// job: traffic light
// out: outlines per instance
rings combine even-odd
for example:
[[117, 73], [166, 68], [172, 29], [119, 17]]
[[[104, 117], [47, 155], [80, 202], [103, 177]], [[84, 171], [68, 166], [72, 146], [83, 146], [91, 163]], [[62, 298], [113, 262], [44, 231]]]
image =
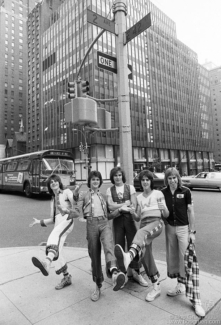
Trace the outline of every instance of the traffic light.
[[73, 99], [77, 97], [77, 91], [76, 82], [74, 81], [70, 81], [72, 82], [68, 82], [68, 98]]
[[81, 153], [84, 149], [84, 145], [83, 147], [82, 141], [79, 146], [79, 150]]
[[80, 92], [79, 97], [86, 97], [87, 94], [89, 94], [89, 89], [90, 91], [89, 86], [89, 82], [87, 81], [81, 81], [79, 87], [80, 85], [79, 89], [80, 87]]

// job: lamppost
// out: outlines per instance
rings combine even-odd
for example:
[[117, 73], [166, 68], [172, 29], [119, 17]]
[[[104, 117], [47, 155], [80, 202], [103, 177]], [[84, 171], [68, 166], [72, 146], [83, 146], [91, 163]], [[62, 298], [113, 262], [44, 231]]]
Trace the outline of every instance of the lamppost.
[[81, 141], [79, 147], [80, 152], [83, 152], [85, 155], [85, 161], [86, 177], [86, 181], [87, 181], [89, 169], [90, 168], [89, 165], [88, 156], [89, 150], [86, 138], [85, 128], [83, 126], [83, 130], [77, 129], [72, 129], [73, 131], [80, 132], [83, 136], [84, 140], [84, 144], [83, 145]]

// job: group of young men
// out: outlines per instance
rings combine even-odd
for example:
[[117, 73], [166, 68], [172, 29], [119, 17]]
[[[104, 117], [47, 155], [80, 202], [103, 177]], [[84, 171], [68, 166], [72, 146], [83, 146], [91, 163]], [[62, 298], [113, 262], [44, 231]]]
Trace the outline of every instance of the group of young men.
[[[54, 222], [55, 226], [49, 237], [46, 248], [46, 259], [42, 261], [36, 257], [31, 258], [33, 263], [44, 275], [48, 275], [52, 261], [57, 261], [58, 265], [56, 269], [57, 274], [63, 273], [64, 277], [56, 289], [61, 289], [71, 284], [71, 276], [67, 271], [67, 264], [62, 254], [62, 249], [67, 235], [72, 231], [74, 224], [73, 219], [79, 217], [79, 213], [83, 210], [83, 216], [87, 222], [87, 232], [88, 250], [91, 261], [92, 277], [96, 286], [91, 296], [91, 301], [97, 301], [101, 295], [101, 287], [104, 280], [101, 262], [101, 248], [103, 247], [106, 263], [106, 275], [113, 280], [113, 290], [117, 291], [123, 288], [128, 280], [127, 271], [130, 266], [133, 279], [142, 286], [148, 287], [148, 283], [139, 271], [143, 263], [146, 274], [152, 282], [152, 289], [146, 296], [146, 301], [154, 301], [161, 293], [159, 275], [152, 253], [152, 240], [160, 235], [165, 223], [166, 253], [168, 276], [178, 280], [176, 287], [167, 292], [167, 296], [176, 296], [185, 293], [188, 288], [188, 280], [186, 272], [185, 255], [189, 247], [189, 243], [194, 244], [195, 240], [195, 222], [193, 204], [190, 190], [182, 185], [181, 179], [178, 171], [174, 168], [167, 169], [165, 173], [165, 187], [162, 191], [154, 190], [152, 173], [148, 171], [140, 172], [139, 179], [144, 192], [137, 196], [134, 186], [127, 184], [124, 171], [119, 167], [114, 167], [109, 174], [112, 185], [107, 191], [105, 197], [99, 190], [103, 181], [99, 171], [91, 171], [87, 180], [88, 190], [85, 194], [80, 192], [77, 187], [72, 195], [68, 189], [64, 190], [60, 178], [53, 174], [48, 181], [48, 189], [52, 196], [51, 211], [51, 218], [42, 220], [35, 219], [31, 226], [38, 224], [45, 226]], [[198, 279], [194, 281], [193, 292], [190, 299], [196, 314], [200, 317], [205, 317], [205, 312], [201, 304]], [[136, 222], [141, 220], [140, 226], [138, 230]], [[113, 220], [113, 230], [110, 225], [109, 220]]]

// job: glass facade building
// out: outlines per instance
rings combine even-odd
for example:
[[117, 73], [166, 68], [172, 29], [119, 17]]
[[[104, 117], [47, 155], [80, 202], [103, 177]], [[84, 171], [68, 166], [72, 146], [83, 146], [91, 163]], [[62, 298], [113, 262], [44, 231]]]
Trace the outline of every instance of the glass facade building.
[[213, 124], [214, 136], [214, 142], [215, 146], [214, 151], [214, 158], [215, 162], [220, 164], [221, 162], [221, 132], [220, 134], [221, 126], [221, 66], [215, 68], [213, 68], [208, 71], [209, 76], [210, 80], [211, 98], [212, 104]]
[[[198, 64], [197, 54], [177, 39], [175, 23], [154, 5], [150, 1], [144, 0], [128, 1], [127, 28], [129, 28], [151, 11], [152, 26], [127, 44], [128, 50], [128, 64], [132, 64], [133, 74], [133, 80], [128, 80], [130, 91], [130, 104], [134, 170], [138, 171], [144, 168], [153, 168], [161, 171], [170, 166], [176, 166], [182, 174], [195, 174], [203, 169], [209, 169], [213, 162], [213, 137], [211, 116], [211, 105], [209, 101], [208, 85], [209, 79], [207, 75]], [[39, 87], [29, 86], [28, 108], [30, 112], [30, 119], [27, 126], [30, 131], [28, 150], [33, 151], [40, 148], [49, 148], [70, 149], [74, 154], [76, 162], [77, 179], [85, 179], [85, 155], [79, 151], [79, 144], [86, 140], [90, 147], [89, 154], [90, 164], [93, 168], [101, 171], [104, 178], [109, 178], [109, 170], [120, 163], [119, 152], [119, 136], [117, 131], [105, 132], [100, 131], [83, 133], [81, 129], [71, 123], [65, 123], [64, 106], [68, 101], [67, 94], [67, 82], [75, 80], [79, 66], [89, 46], [101, 30], [87, 22], [87, 8], [112, 20], [112, 9], [108, 0], [67, 0], [57, 2], [56, 7], [51, 4], [51, 10], [45, 10], [44, 6], [50, 7], [50, 1], [39, 4], [40, 28], [41, 32], [39, 36], [40, 47], [39, 56], [36, 61], [30, 60], [30, 72], [35, 64], [39, 64]], [[90, 95], [100, 99], [117, 97], [117, 77], [114, 73], [99, 68], [97, 62], [97, 51], [116, 57], [115, 35], [106, 31], [93, 47], [84, 64], [81, 73], [82, 80], [88, 80], [90, 84]], [[119, 123], [117, 103], [112, 102], [99, 105], [111, 113], [112, 127], [117, 128]], [[29, 26], [37, 22], [37, 6], [29, 16], [28, 22]], [[39, 115], [39, 143], [33, 131], [32, 120], [37, 121]], [[32, 84], [33, 77], [37, 77], [37, 70], [29, 78], [28, 83]], [[30, 42], [30, 53], [36, 48], [36, 43]], [[30, 105], [37, 105], [39, 99], [39, 112]], [[206, 88], [206, 104], [203, 96]]]
[[1, 1], [0, 6], [0, 41], [1, 45], [0, 50], [0, 72], [1, 76], [0, 87], [0, 158], [5, 156], [5, 144], [8, 139], [12, 139], [16, 131], [19, 131], [20, 123], [22, 119], [25, 125], [26, 113], [26, 91], [27, 87], [26, 82], [26, 78], [27, 38], [26, 22], [28, 14], [34, 7], [38, 1], [32, 0], [24, 0], [12, 1]]

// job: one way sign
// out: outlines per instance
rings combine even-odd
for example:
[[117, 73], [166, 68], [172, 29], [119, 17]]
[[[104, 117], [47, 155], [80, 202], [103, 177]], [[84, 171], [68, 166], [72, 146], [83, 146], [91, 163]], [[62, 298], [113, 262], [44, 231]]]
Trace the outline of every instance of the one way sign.
[[[117, 74], [117, 61], [116, 57], [111, 56], [106, 54], [99, 51], [97, 51], [97, 61], [98, 67], [112, 72], [116, 74]], [[133, 77], [132, 72], [132, 65], [128, 64], [128, 79], [132, 80]]]

